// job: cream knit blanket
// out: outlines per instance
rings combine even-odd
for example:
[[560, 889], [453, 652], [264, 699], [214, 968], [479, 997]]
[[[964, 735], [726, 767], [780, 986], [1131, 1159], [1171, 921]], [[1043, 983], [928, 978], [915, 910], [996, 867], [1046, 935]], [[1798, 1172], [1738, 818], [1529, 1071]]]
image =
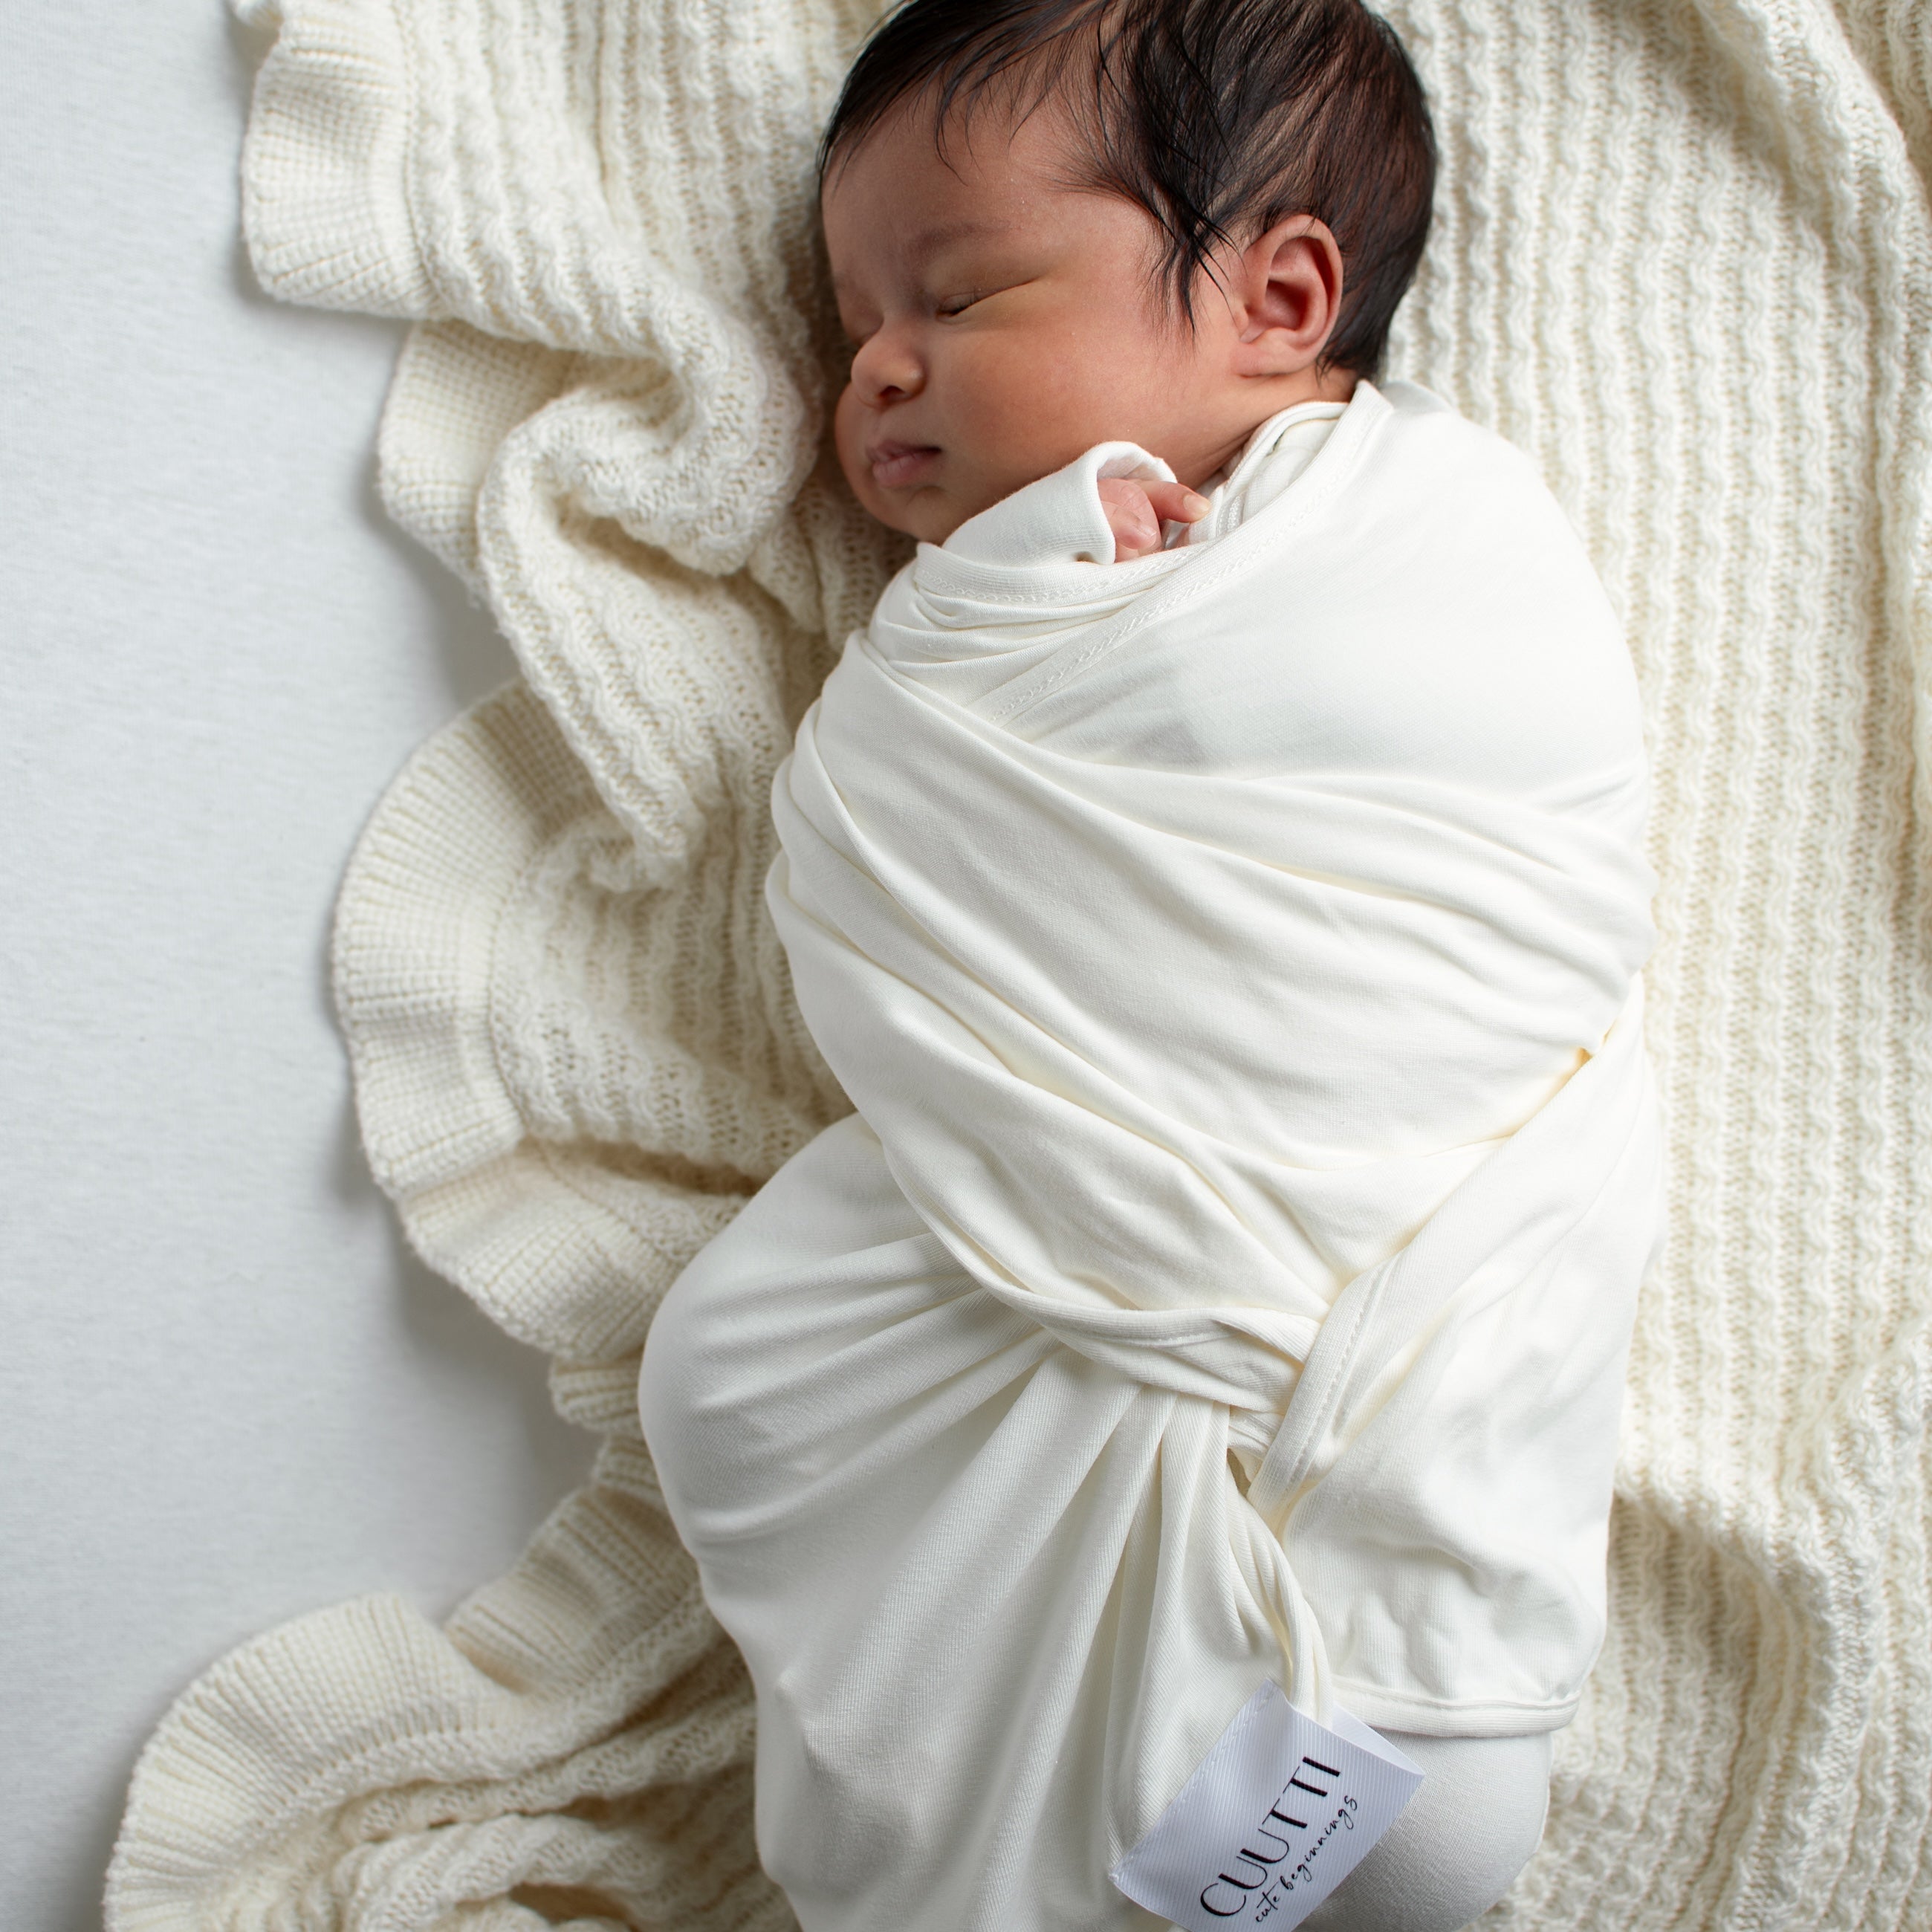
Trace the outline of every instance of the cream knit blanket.
[[[860, 0], [290, 0], [258, 86], [244, 165], [248, 236], [263, 282], [290, 299], [416, 317], [381, 434], [384, 494], [398, 518], [488, 597], [525, 677], [425, 746], [381, 806], [353, 864], [338, 919], [337, 981], [370, 1159], [420, 1251], [511, 1330], [550, 1353], [559, 1408], [605, 1438], [592, 1484], [560, 1508], [519, 1565], [438, 1629], [393, 1598], [318, 1612], [244, 1646], [186, 1692], [140, 1761], [108, 1890], [110, 1928], [782, 1928], [789, 1915], [750, 1850], [748, 1688], [662, 1513], [633, 1406], [640, 1338], [661, 1292], [759, 1181], [846, 1106], [798, 1018], [759, 893], [772, 849], [768, 782], [840, 636], [866, 614], [893, 559], [815, 456], [832, 337], [812, 236], [810, 148], [869, 7]], [[1432, 93], [1444, 149], [1437, 230], [1391, 360], [1529, 452], [1580, 530], [1628, 629], [1648, 709], [1660, 890], [1648, 1024], [1670, 1134], [1670, 1233], [1639, 1315], [1612, 1528], [1609, 1642], [1558, 1760], [1545, 1844], [1497, 1916], [1540, 1927], [1922, 1927], [1932, 1923], [1932, 1655], [1925, 1458], [1932, 1032], [1924, 787], [1932, 563], [1932, 13], [1908, 0], [1404, 0], [1391, 8]]]

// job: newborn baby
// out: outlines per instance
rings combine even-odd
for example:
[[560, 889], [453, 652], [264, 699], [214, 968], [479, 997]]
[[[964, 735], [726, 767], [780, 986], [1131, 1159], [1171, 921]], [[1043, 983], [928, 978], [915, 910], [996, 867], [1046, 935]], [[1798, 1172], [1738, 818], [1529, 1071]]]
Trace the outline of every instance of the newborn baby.
[[[836, 433], [850, 485], [872, 514], [922, 541], [808, 714], [773, 792], [782, 850], [767, 888], [804, 1016], [857, 1109], [790, 1160], [679, 1280], [650, 1331], [640, 1405], [670, 1511], [757, 1689], [758, 1848], [807, 1932], [1099, 1932], [1161, 1924], [1108, 1880], [1268, 1678], [1312, 1718], [1377, 1725], [1426, 1774], [1411, 1807], [1310, 1924], [1449, 1932], [1501, 1895], [1539, 1837], [1552, 1732], [1570, 1720], [1604, 1630], [1604, 1552], [1625, 1346], [1658, 1218], [1658, 1142], [1637, 975], [1649, 946], [1642, 740], [1628, 658], [1580, 544], [1523, 458], [1413, 386], [1370, 381], [1427, 229], [1432, 148], [1418, 85], [1391, 32], [1352, 0], [912, 0], [861, 53], [825, 141], [822, 212], [840, 310], [856, 346]], [[1230, 1924], [1273, 1911], [1228, 1890]]]

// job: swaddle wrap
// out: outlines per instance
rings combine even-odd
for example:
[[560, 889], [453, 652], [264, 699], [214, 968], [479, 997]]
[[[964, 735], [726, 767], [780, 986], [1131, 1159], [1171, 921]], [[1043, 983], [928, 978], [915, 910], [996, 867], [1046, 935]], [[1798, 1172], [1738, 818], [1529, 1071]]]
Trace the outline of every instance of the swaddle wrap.
[[[1420, 389], [1360, 385], [1346, 410], [1302, 409], [1264, 425], [1184, 545], [1116, 566], [1094, 486], [1101, 473], [1167, 473], [1132, 446], [1106, 446], [919, 550], [824, 687], [774, 788], [782, 851], [768, 888], [806, 1018], [859, 1110], [794, 1157], [673, 1288], [646, 1349], [642, 1412], [676, 1521], [758, 1685], [760, 1850], [809, 1932], [1133, 1923], [1105, 1879], [1265, 1675], [1319, 1718], [1336, 1699], [1368, 1720], [1415, 1732], [1508, 1736], [1567, 1722], [1602, 1634], [1604, 1550], [1625, 1346], [1659, 1216], [1658, 1136], [1639, 1011], [1651, 878], [1640, 850], [1646, 778], [1634, 682], [1612, 616], [1574, 535], [1522, 458]], [[1312, 460], [1296, 433], [1336, 417]]]

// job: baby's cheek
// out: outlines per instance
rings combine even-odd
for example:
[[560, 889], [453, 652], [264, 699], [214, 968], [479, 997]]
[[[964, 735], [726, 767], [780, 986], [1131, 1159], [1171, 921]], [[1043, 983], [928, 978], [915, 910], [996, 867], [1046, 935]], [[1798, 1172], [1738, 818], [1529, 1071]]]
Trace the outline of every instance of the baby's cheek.
[[1071, 463], [1095, 444], [1120, 435], [1118, 400], [1088, 365], [1091, 356], [1050, 336], [1037, 346], [1006, 338], [974, 343], [974, 363], [950, 396], [952, 420], [964, 431], [976, 481], [982, 485], [986, 506]]

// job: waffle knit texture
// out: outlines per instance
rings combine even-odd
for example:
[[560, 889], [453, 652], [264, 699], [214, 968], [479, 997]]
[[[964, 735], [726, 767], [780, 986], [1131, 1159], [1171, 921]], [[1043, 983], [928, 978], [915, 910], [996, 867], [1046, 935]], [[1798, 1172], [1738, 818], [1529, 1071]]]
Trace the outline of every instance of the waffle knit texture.
[[[837, 344], [813, 236], [810, 156], [868, 0], [256, 0], [250, 15], [274, 33], [244, 153], [244, 219], [257, 274], [286, 299], [414, 318], [380, 431], [382, 490], [392, 514], [484, 597], [519, 656], [522, 679], [429, 742], [383, 800], [354, 860], [338, 914], [335, 979], [370, 1160], [424, 1258], [551, 1360], [558, 1408], [604, 1440], [591, 1482], [558, 1508], [518, 1565], [438, 1627], [388, 1596], [320, 1611], [243, 1646], [184, 1692], [140, 1760], [108, 1885], [110, 1932], [781, 1929], [790, 1913], [752, 1850], [749, 1685], [664, 1517], [634, 1407], [640, 1340], [662, 1291], [765, 1176], [848, 1106], [799, 1018], [760, 892], [772, 850], [769, 780], [840, 638], [866, 616], [898, 555], [846, 496], [820, 442]], [[1400, 0], [1390, 8], [1432, 94], [1444, 154], [1435, 233], [1389, 360], [1529, 453], [1580, 532], [1626, 627], [1647, 708], [1659, 893], [1647, 1024], [1669, 1134], [1669, 1234], [1639, 1311], [1611, 1539], [1609, 1641], [1557, 1760], [1550, 1827], [1496, 1921], [1546, 1928], [1932, 1926], [1932, 1663], [1926, 1414], [1932, 1044], [1924, 785], [1932, 655], [1932, 12], [1910, 0]]]

